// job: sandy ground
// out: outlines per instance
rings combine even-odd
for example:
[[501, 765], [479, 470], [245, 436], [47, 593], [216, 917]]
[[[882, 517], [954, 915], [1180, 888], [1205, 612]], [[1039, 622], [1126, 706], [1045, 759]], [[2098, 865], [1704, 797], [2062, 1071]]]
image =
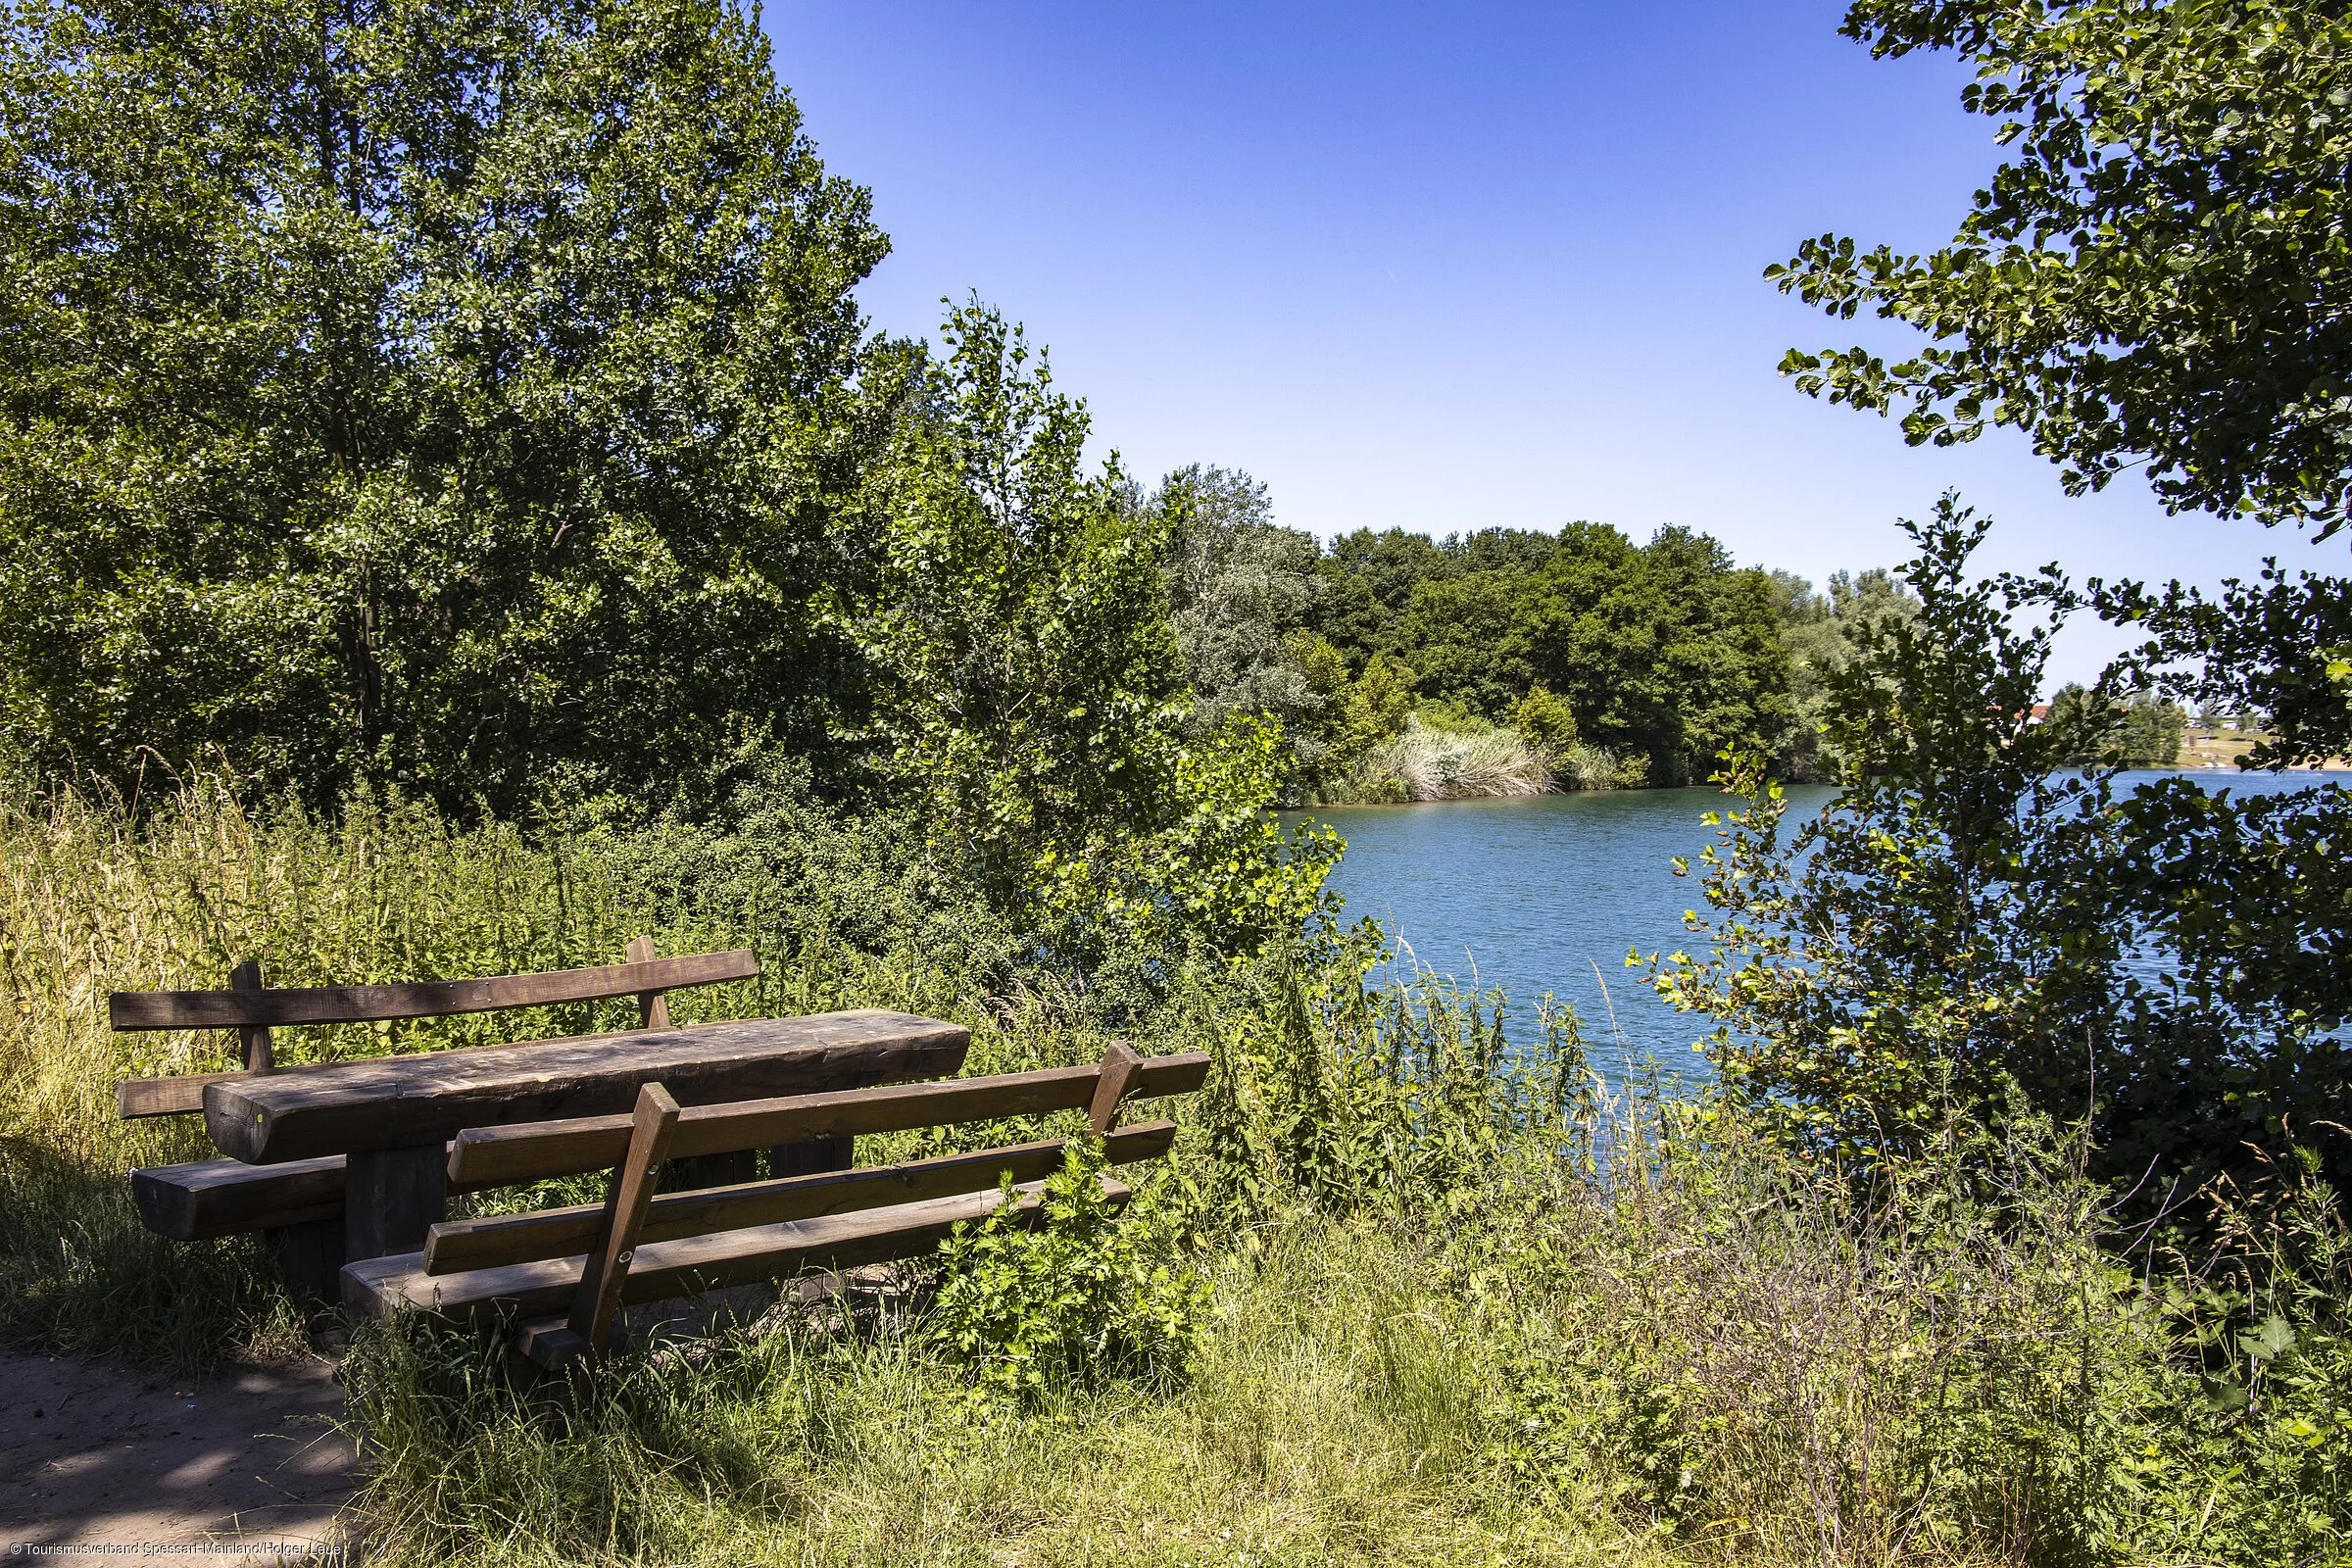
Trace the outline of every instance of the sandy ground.
[[[336, 1509], [354, 1489], [355, 1454], [330, 1425], [344, 1405], [326, 1361], [246, 1368], [204, 1382], [177, 1381], [106, 1362], [0, 1352], [0, 1548], [17, 1560], [157, 1560], [252, 1564], [334, 1557], [312, 1549], [332, 1543]], [[59, 1547], [113, 1547], [106, 1551], [57, 1551]]]

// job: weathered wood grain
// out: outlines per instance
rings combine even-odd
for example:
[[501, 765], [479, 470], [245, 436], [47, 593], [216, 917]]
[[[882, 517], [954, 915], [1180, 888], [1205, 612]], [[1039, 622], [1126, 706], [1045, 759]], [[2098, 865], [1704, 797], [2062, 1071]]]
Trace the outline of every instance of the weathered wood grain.
[[[864, 1010], [368, 1059], [304, 1071], [216, 1080], [205, 1089], [205, 1123], [217, 1147], [239, 1160], [268, 1163], [446, 1140], [460, 1130], [624, 1111], [644, 1082], [660, 1081], [684, 1104], [825, 1090], [956, 1072], [970, 1039], [961, 1026], [893, 1012]], [[573, 1170], [612, 1165], [626, 1146], [625, 1115], [619, 1140], [607, 1155]], [[720, 1152], [679, 1145], [679, 1153]]]
[[270, 1166], [256, 1166], [227, 1158], [131, 1170], [129, 1179], [134, 1202], [148, 1230], [177, 1241], [194, 1241], [341, 1218], [344, 1202], [345, 1160], [340, 1154]]
[[245, 1028], [416, 1018], [604, 999], [751, 978], [759, 973], [756, 956], [745, 950], [551, 972], [441, 981], [251, 991], [117, 992], [110, 999], [110, 1022], [117, 1031], [197, 1028]]
[[[203, 1090], [211, 1083], [247, 1076], [241, 1071], [189, 1074], [119, 1081], [116, 1086], [119, 1114], [122, 1119], [199, 1111], [204, 1110]], [[353, 1062], [329, 1062], [279, 1066], [280, 1074], [340, 1070]], [[515, 1044], [547, 1044], [608, 1041], [620, 1037], [609, 1032], [519, 1043]], [[677, 1033], [731, 1027], [728, 1021], [678, 1026], [671, 1031]], [[508, 1049], [503, 1046], [449, 1048], [445, 1055], [472, 1051]]]
[[[1041, 1180], [1061, 1167], [1067, 1141], [1051, 1140], [916, 1161], [655, 1196], [636, 1239], [642, 1244], [947, 1197], [995, 1186], [1007, 1172], [1017, 1184]], [[433, 1227], [422, 1250], [420, 1271], [435, 1275], [588, 1252], [604, 1233], [605, 1204], [586, 1204], [514, 1215], [447, 1221]], [[1107, 1159], [1116, 1165], [1159, 1157], [1173, 1145], [1176, 1124], [1163, 1120], [1120, 1130], [1105, 1138]]]
[[614, 1173], [612, 1192], [601, 1212], [597, 1239], [586, 1251], [582, 1282], [572, 1303], [566, 1325], [583, 1341], [592, 1356], [603, 1352], [672, 1133], [680, 1112], [679, 1104], [656, 1082], [639, 1088], [629, 1153]]
[[[1098, 1090], [1101, 1067], [1084, 1066], [937, 1083], [920, 1083], [690, 1107], [682, 1113], [671, 1151], [674, 1156], [717, 1153], [758, 1145], [861, 1135], [1090, 1106]], [[475, 1190], [610, 1167], [623, 1156], [630, 1129], [626, 1116], [607, 1115], [529, 1125], [468, 1128], [453, 1141], [450, 1171], [453, 1190]], [[1140, 1059], [1129, 1098], [1152, 1098], [1195, 1091], [1204, 1082], [1210, 1059], [1202, 1053]]]
[[[926, 1252], [946, 1238], [956, 1223], [982, 1219], [999, 1205], [1000, 1193], [989, 1191], [842, 1215], [831, 1215], [639, 1246], [621, 1290], [623, 1302], [664, 1299], [818, 1270], [837, 1270]], [[507, 1312], [531, 1317], [566, 1312], [583, 1279], [584, 1254], [438, 1276], [424, 1274], [418, 1253], [347, 1263], [342, 1273], [344, 1304], [354, 1314], [382, 1317], [409, 1310], [459, 1323]], [[1022, 1217], [1032, 1224], [1039, 1217], [1038, 1183], [1019, 1189]], [[1124, 1203], [1131, 1190], [1105, 1177], [1102, 1187], [1114, 1202]]]

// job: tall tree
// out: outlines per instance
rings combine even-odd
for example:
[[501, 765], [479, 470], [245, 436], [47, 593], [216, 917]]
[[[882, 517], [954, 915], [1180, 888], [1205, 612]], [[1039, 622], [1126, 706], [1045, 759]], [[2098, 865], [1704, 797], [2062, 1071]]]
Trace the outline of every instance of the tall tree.
[[1173, 520], [1166, 509], [1136, 507], [1115, 461], [1089, 474], [1083, 461], [1090, 423], [1082, 405], [1053, 390], [1049, 366], [997, 312], [974, 303], [951, 313], [942, 330], [950, 356], [927, 372], [924, 395], [902, 422], [890, 461], [878, 466], [860, 505], [881, 544], [873, 593], [833, 595], [834, 615], [871, 658], [884, 685], [876, 718], [896, 774], [925, 801], [938, 854], [956, 858], [1009, 913], [1035, 916], [1049, 867], [1109, 822], [1144, 832], [1173, 820], [1185, 711], [1182, 664], [1160, 577]]
[[362, 777], [423, 789], [454, 805], [514, 810], [553, 769], [593, 788], [667, 795], [776, 740], [823, 757], [856, 691], [856, 663], [807, 608], [828, 570], [830, 515], [887, 435], [897, 365], [870, 343], [850, 292], [886, 252], [862, 189], [824, 173], [752, 19], [724, 0], [352, 0], [328, 8], [281, 1], [24, 0], [0, 33], [0, 735], [19, 760], [122, 772], [150, 750], [177, 762], [215, 746], [250, 772], [326, 799]]
[[[2352, 25], [2343, 5], [2259, 0], [1855, 0], [1844, 28], [1883, 56], [1950, 49], [1977, 68], [1963, 100], [2010, 148], [1945, 247], [1920, 258], [1825, 235], [1769, 275], [1840, 318], [1866, 308], [1928, 332], [1930, 344], [1894, 365], [1863, 349], [1789, 355], [1783, 365], [1804, 391], [1902, 417], [1907, 440], [1952, 444], [1998, 423], [2023, 429], [2079, 492], [2141, 464], [2164, 503], [2339, 532], [2352, 495], [2352, 245], [2343, 226], [2352, 163], [2346, 68]], [[2323, 1105], [2341, 1102], [2351, 1003], [2340, 957], [2352, 948], [2352, 904], [2335, 874], [2352, 795], [2332, 787], [2252, 799], [2178, 780], [2082, 805], [2080, 823], [2043, 841], [2065, 853], [2034, 890], [2086, 906], [2084, 933], [2128, 932], [2169, 962], [2128, 997], [2131, 1039], [2109, 1129], [2131, 1154], [2242, 1163], [2243, 1145], [2304, 1145], [2339, 1183], [2352, 1167], [2352, 1144]], [[2326, 755], [2352, 737], [2352, 583], [2328, 574], [2285, 575], [2275, 564], [2219, 594], [2092, 585], [2101, 614], [2151, 634], [2080, 707], [2096, 718], [2132, 684], [2154, 683], [2227, 710], [2267, 710], [2281, 726], [2251, 763], [2277, 767]], [[1883, 881], [1886, 921], [1913, 919], [1915, 878], [1891, 865]], [[1998, 771], [1955, 761], [1989, 790]]]
[[1195, 733], [1214, 731], [1232, 712], [1260, 713], [1275, 717], [1292, 734], [1310, 727], [1323, 705], [1287, 642], [1308, 622], [1325, 580], [1316, 571], [1321, 550], [1311, 535], [1275, 525], [1267, 486], [1243, 472], [1194, 465], [1170, 473], [1149, 505], [1166, 513], [1172, 535], [1166, 574], [1173, 621], [1195, 700], [1192, 718]]

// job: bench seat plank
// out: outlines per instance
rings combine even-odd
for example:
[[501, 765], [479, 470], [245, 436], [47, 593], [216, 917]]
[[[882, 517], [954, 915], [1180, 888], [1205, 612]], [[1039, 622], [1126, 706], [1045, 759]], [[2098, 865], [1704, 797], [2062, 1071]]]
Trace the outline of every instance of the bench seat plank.
[[[635, 1252], [620, 1295], [624, 1302], [658, 1300], [822, 1270], [833, 1271], [918, 1254], [946, 1240], [956, 1223], [982, 1220], [999, 1205], [1001, 1194], [993, 1190], [869, 1210], [688, 1237], [642, 1246]], [[344, 1306], [354, 1314], [380, 1318], [413, 1311], [459, 1324], [507, 1313], [535, 1317], [567, 1312], [582, 1280], [585, 1253], [437, 1276], [424, 1273], [419, 1252], [351, 1262], [342, 1271]], [[1039, 1214], [1040, 1182], [1016, 1188], [1025, 1214]], [[1114, 1201], [1124, 1202], [1131, 1190], [1104, 1177], [1103, 1188]]]
[[[642, 1244], [969, 1193], [995, 1185], [1005, 1172], [1018, 1184], [1044, 1179], [1062, 1166], [1067, 1141], [1051, 1140], [903, 1163], [660, 1195], [654, 1199], [637, 1237]], [[423, 1273], [437, 1275], [584, 1252], [600, 1241], [605, 1215], [604, 1204], [583, 1204], [520, 1214], [443, 1222], [433, 1227], [421, 1255]], [[1120, 1165], [1159, 1157], [1174, 1144], [1175, 1123], [1163, 1120], [1114, 1131], [1104, 1139], [1107, 1160]]]
[[[680, 1116], [671, 1147], [675, 1155], [712, 1154], [769, 1144], [872, 1134], [1086, 1107], [1096, 1097], [1101, 1069], [1086, 1065], [967, 1080], [898, 1085], [689, 1107]], [[607, 1115], [530, 1124], [467, 1129], [454, 1139], [449, 1169], [452, 1191], [469, 1191], [612, 1167], [626, 1152], [630, 1124], [627, 1115]], [[1194, 1092], [1204, 1082], [1210, 1062], [1206, 1054], [1192, 1053], [1146, 1059], [1136, 1066], [1130, 1098], [1147, 1099]]]
[[194, 1241], [341, 1218], [345, 1207], [345, 1158], [339, 1154], [268, 1166], [258, 1166], [227, 1158], [131, 1170], [130, 1181], [134, 1202], [147, 1229], [176, 1241]]
[[687, 1030], [652, 1031], [358, 1060], [326, 1069], [223, 1079], [205, 1089], [205, 1122], [217, 1148], [250, 1163], [274, 1163], [318, 1155], [442, 1142], [467, 1127], [625, 1112], [643, 1083], [657, 1081], [688, 1104], [955, 1073], [968, 1051], [969, 1033], [959, 1025], [873, 1008], [804, 1017], [747, 1020]]

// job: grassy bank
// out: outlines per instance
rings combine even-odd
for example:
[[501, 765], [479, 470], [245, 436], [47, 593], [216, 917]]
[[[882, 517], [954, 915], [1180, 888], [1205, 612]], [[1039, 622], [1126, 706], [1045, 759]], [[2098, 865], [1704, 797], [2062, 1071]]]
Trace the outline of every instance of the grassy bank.
[[[413, 806], [363, 802], [333, 824], [197, 788], [138, 823], [107, 802], [17, 803], [0, 821], [10, 1006], [0, 1016], [0, 1326], [12, 1340], [178, 1362], [290, 1347], [300, 1329], [248, 1250], [157, 1243], [135, 1226], [120, 1176], [126, 1163], [197, 1152], [194, 1128], [111, 1120], [106, 1085], [128, 1068], [211, 1066], [224, 1043], [200, 1036], [120, 1044], [103, 1027], [112, 987], [209, 983], [253, 950], [286, 982], [544, 967], [610, 957], [639, 929], [668, 952], [748, 942], [763, 956], [760, 982], [677, 998], [692, 1017], [882, 1004], [961, 1019], [975, 1030], [972, 1071], [1094, 1058], [1112, 1024], [1152, 1051], [1208, 1048], [1218, 1062], [1167, 1171], [1144, 1184], [1128, 1239], [1152, 1269], [1047, 1326], [1084, 1329], [1136, 1304], [1178, 1315], [1188, 1354], [1147, 1376], [1056, 1374], [1014, 1398], [944, 1332], [936, 1267], [885, 1307], [627, 1359], [569, 1411], [524, 1402], [495, 1374], [491, 1343], [410, 1331], [362, 1334], [345, 1371], [375, 1472], [353, 1519], [383, 1560], [419, 1562], [1202, 1563], [2324, 1563], [2352, 1554], [2352, 1351], [2343, 1335], [2352, 1254], [2330, 1197], [2284, 1169], [2271, 1190], [2229, 1199], [2218, 1246], [2190, 1260], [2115, 1227], [2061, 1129], [1958, 1127], [1916, 1166], [1839, 1173], [1761, 1141], [1718, 1104], [1650, 1092], [1609, 1100], [1586, 1069], [1575, 1021], [1423, 983], [1368, 990], [1362, 951], [1325, 945], [1245, 965], [1181, 968], [1152, 993], [1055, 983], [884, 823], [846, 823], [783, 787], [718, 824], [456, 829]], [[286, 1054], [314, 1058], [611, 1021], [575, 1007], [531, 1020], [451, 1020], [412, 1031], [294, 1031]], [[966, 1312], [1053, 1315], [1052, 1294], [963, 1291]]]

